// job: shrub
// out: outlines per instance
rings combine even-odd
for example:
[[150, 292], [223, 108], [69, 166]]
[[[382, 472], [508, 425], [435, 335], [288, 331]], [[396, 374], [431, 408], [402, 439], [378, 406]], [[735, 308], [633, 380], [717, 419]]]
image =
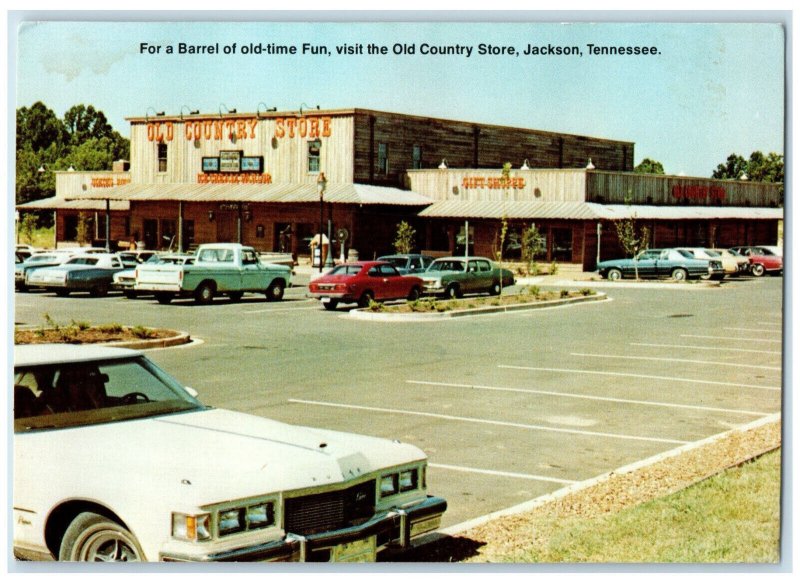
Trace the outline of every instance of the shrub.
[[584, 288], [580, 290], [580, 293], [584, 296], [588, 296], [595, 295], [596, 291], [590, 288]]
[[115, 333], [119, 333], [123, 331], [123, 326], [117, 323], [111, 323], [107, 324], [104, 324], [97, 327], [100, 332], [112, 334]]
[[561, 298], [565, 298], [569, 296], [569, 291], [564, 289], [560, 290], [560, 296]]
[[370, 300], [368, 307], [369, 310], [373, 312], [381, 312], [385, 309], [383, 303], [374, 301], [375, 300]]
[[130, 329], [131, 334], [137, 338], [142, 339], [146, 339], [154, 337], [157, 334], [151, 329], [140, 325], [136, 325]]
[[550, 265], [549, 272], [550, 275], [555, 275], [557, 274], [559, 270], [559, 266], [557, 262], [553, 261]]
[[83, 321], [78, 321], [72, 320], [72, 326], [76, 327], [78, 330], [83, 331], [88, 330], [91, 326], [90, 322]]

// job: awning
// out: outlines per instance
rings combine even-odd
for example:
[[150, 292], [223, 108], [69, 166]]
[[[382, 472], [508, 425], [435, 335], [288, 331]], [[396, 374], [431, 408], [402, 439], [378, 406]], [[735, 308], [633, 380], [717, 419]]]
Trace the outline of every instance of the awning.
[[[71, 210], [102, 211], [106, 211], [106, 204], [105, 200], [82, 199], [83, 200], [68, 200], [61, 197], [51, 197], [17, 205], [16, 208], [20, 210]], [[128, 211], [130, 207], [129, 201], [112, 200], [109, 205], [110, 211]]]
[[[92, 199], [96, 200], [141, 201], [225, 202], [272, 203], [319, 203], [319, 194], [315, 183], [275, 183], [271, 184], [132, 184], [65, 196], [69, 199], [78, 200]], [[397, 188], [348, 183], [342, 184], [329, 184], [324, 193], [325, 202], [337, 204], [371, 204], [414, 206], [426, 206], [432, 203], [432, 199], [414, 192]]]
[[485, 219], [499, 220], [504, 217], [510, 220], [533, 219], [596, 220], [615, 220], [633, 217], [640, 219], [661, 220], [761, 219], [783, 219], [783, 208], [704, 206], [609, 205], [583, 202], [492, 201], [474, 201], [446, 200], [436, 202], [419, 213], [419, 217], [432, 218]]

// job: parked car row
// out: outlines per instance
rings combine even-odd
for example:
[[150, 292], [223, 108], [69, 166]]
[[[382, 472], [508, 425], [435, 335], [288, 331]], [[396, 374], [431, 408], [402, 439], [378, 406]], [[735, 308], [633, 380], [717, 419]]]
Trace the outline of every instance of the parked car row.
[[664, 277], [679, 281], [695, 278], [720, 280], [727, 276], [747, 274], [759, 277], [767, 272], [782, 273], [783, 268], [782, 257], [768, 247], [763, 246], [737, 247], [730, 249], [713, 249], [697, 247], [688, 247], [644, 250], [633, 258], [622, 258], [598, 262], [596, 269], [600, 276], [612, 280], [618, 280], [624, 277], [657, 278]]
[[405, 300], [414, 301], [423, 295], [433, 295], [454, 298], [462, 297], [465, 293], [487, 293], [499, 296], [503, 287], [515, 284], [512, 271], [500, 267], [488, 259], [479, 257], [448, 257], [432, 260], [424, 271], [416, 271], [413, 275], [403, 274], [396, 266], [406, 259], [404, 270], [409, 271], [412, 259], [407, 256], [391, 256], [384, 260], [353, 262], [339, 265], [309, 284], [309, 295], [320, 300], [325, 309], [332, 310], [342, 303], [349, 304], [354, 303], [361, 307], [367, 307], [373, 301]]

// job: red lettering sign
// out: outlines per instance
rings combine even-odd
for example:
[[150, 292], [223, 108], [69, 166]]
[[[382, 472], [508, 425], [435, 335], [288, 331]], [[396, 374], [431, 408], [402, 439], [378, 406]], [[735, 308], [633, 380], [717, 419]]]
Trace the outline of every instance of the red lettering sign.
[[469, 176], [462, 179], [462, 187], [466, 189], [478, 189], [482, 188], [493, 189], [512, 189], [516, 190], [525, 188], [525, 179], [521, 177], [511, 177], [506, 179], [501, 177], [491, 177]]
[[271, 175], [267, 173], [260, 174], [252, 173], [240, 173], [234, 174], [228, 173], [224, 174], [208, 173], [210, 174], [200, 173], [197, 176], [197, 182], [200, 184], [271, 184], [272, 180]]
[[724, 187], [718, 186], [682, 185], [674, 185], [672, 189], [672, 194], [674, 198], [679, 199], [703, 200], [707, 199], [718, 200], [723, 200], [727, 197]]

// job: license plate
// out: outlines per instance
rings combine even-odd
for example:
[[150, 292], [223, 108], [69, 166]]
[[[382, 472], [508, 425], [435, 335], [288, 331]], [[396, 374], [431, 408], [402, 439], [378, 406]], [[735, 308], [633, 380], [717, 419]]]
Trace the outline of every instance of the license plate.
[[331, 298], [329, 297], [321, 297], [320, 299], [323, 304], [328, 303], [330, 302]]
[[372, 536], [367, 538], [346, 543], [333, 547], [331, 557], [331, 562], [374, 562], [376, 558], [376, 536]]

